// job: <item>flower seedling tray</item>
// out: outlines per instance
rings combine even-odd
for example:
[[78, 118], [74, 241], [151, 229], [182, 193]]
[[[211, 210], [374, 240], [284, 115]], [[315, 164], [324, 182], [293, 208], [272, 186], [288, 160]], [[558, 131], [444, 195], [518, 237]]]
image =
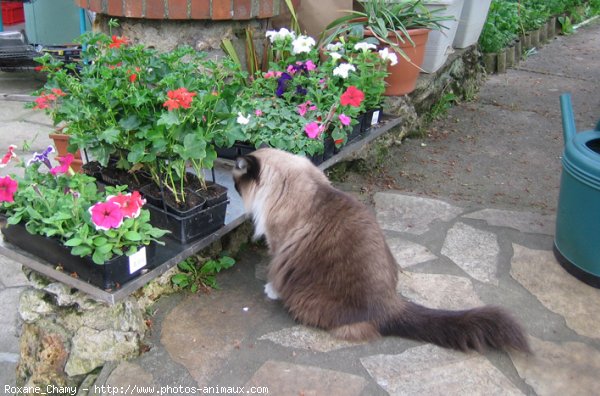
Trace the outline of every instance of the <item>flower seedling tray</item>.
[[[9, 258], [48, 277], [82, 291], [96, 299], [111, 304], [117, 303], [182, 261], [218, 240], [245, 222], [246, 218], [243, 204], [233, 185], [231, 174], [234, 161], [226, 160], [219, 160], [215, 165], [215, 173], [217, 182], [227, 187], [230, 192], [228, 205], [223, 226], [210, 234], [188, 243], [180, 243], [170, 238], [164, 238], [168, 241], [164, 246], [158, 245], [154, 257], [149, 261], [145, 271], [140, 271], [137, 276], [123, 283], [117, 288], [107, 290], [85, 281], [81, 277], [75, 278], [65, 271], [58, 270], [47, 255], [36, 256], [4, 239], [0, 241], [0, 254]], [[392, 118], [384, 115], [380, 123], [370, 129], [369, 133], [362, 139], [347, 145], [338, 153], [319, 165], [319, 168], [324, 169], [353, 156], [368, 143], [400, 123], [401, 118]]]
[[140, 248], [137, 253], [130, 256], [121, 256], [113, 258], [102, 265], [95, 264], [90, 256], [80, 257], [72, 255], [69, 248], [62, 245], [58, 239], [30, 234], [22, 224], [8, 226], [2, 229], [5, 240], [31, 253], [36, 256], [56, 265], [58, 269], [67, 273], [71, 276], [85, 281], [104, 290], [114, 289], [136, 277], [143, 272], [147, 272], [152, 266], [158, 264], [153, 259], [156, 251], [154, 243]]

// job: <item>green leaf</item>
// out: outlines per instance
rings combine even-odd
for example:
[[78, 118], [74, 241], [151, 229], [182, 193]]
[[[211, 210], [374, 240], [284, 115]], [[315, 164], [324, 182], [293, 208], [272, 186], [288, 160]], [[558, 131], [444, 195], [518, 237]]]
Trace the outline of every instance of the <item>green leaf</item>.
[[181, 287], [185, 287], [189, 285], [190, 283], [190, 279], [188, 275], [179, 273], [181, 274], [175, 274], [171, 279], [172, 283], [176, 285]]
[[124, 130], [129, 131], [138, 129], [141, 123], [141, 122], [136, 115], [132, 115], [125, 119], [120, 119], [119, 124]]
[[117, 143], [120, 132], [119, 130], [113, 127], [114, 128], [109, 128], [105, 130], [100, 134], [100, 138], [110, 144], [112, 144]]
[[92, 249], [88, 246], [87, 246], [80, 245], [75, 247], [71, 250], [71, 254], [76, 256], [80, 256], [81, 257], [89, 255], [92, 253]]
[[133, 231], [129, 231], [125, 233], [124, 236], [127, 240], [134, 241], [138, 241], [142, 240], [142, 236], [137, 232]]
[[81, 245], [83, 241], [79, 238], [74, 238], [67, 240], [63, 245], [73, 247]]
[[99, 250], [101, 249], [96, 249], [93, 254], [92, 257], [93, 262], [100, 265], [105, 263], [109, 258], [110, 257], [109, 254], [104, 253]]
[[186, 260], [183, 261], [179, 263], [178, 264], [179, 269], [180, 269], [187, 272], [193, 272], [193, 268], [191, 264]]
[[175, 126], [173, 125], [177, 125], [181, 122], [180, 121], [175, 111], [167, 111], [162, 114], [157, 122], [157, 125], [164, 125], [168, 127]]
[[94, 238], [93, 242], [94, 246], [98, 247], [99, 246], [105, 245], [108, 241], [109, 240], [105, 237], [101, 236]]
[[102, 254], [106, 254], [112, 251], [113, 245], [113, 244], [108, 243], [97, 247], [96, 250], [96, 252], [101, 252]]

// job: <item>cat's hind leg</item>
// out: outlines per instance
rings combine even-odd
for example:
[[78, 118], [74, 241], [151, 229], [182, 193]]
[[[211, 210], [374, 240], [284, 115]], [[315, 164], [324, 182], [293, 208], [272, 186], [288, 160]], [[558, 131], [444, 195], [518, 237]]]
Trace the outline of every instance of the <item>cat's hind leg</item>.
[[356, 342], [365, 341], [369, 341], [380, 337], [380, 334], [377, 328], [373, 323], [367, 322], [359, 322], [350, 324], [337, 327], [330, 330], [330, 333], [335, 337], [339, 339]]

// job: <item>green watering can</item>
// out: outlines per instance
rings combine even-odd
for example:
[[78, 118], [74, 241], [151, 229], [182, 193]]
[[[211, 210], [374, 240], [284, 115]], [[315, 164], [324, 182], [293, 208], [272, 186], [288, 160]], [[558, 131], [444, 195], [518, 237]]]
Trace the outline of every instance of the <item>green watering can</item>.
[[554, 245], [554, 253], [560, 264], [572, 275], [593, 287], [600, 288], [600, 121], [595, 131], [576, 132], [570, 94], [561, 94], [560, 99], [564, 140], [565, 147], [562, 159], [562, 172], [556, 222], [556, 229]]

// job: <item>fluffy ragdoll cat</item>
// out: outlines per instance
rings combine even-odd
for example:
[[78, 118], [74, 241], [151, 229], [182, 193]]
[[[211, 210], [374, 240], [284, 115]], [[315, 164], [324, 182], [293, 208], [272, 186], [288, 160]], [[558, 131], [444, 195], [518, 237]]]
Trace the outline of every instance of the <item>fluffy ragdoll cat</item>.
[[380, 336], [394, 335], [427, 342], [464, 351], [471, 349], [482, 351], [487, 348], [529, 351], [528, 342], [519, 325], [499, 308], [489, 306], [461, 311], [436, 310], [417, 305], [397, 294], [398, 267], [372, 212], [353, 197], [332, 187], [324, 174], [307, 159], [274, 149], [259, 149], [251, 154], [237, 159], [233, 173], [236, 188], [243, 200], [247, 212], [252, 215], [255, 227], [255, 237], [265, 235], [272, 258], [268, 271], [268, 283], [265, 290], [270, 298], [279, 298], [295, 320], [303, 324], [328, 330], [338, 338], [356, 341], [373, 339]]

